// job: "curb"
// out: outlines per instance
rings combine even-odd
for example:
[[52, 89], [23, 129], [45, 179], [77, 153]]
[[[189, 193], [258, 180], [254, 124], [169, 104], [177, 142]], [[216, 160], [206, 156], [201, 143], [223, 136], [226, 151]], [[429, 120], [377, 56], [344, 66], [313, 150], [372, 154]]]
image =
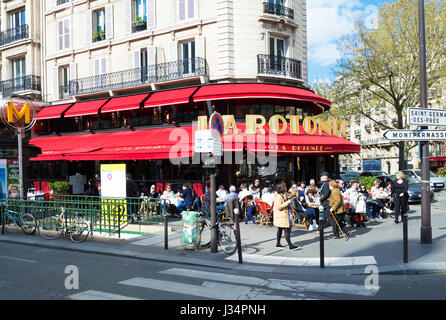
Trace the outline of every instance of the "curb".
[[[150, 253], [144, 253], [127, 250], [123, 250], [99, 248], [91, 248], [79, 247], [78, 244], [70, 243], [63, 244], [60, 241], [44, 243], [26, 239], [13, 239], [4, 235], [0, 237], [0, 242], [11, 243], [77, 252], [103, 255], [117, 257], [137, 259], [141, 260], [197, 266], [202, 266], [221, 269], [230, 270], [250, 271], [267, 273], [294, 274], [328, 275], [349, 276], [366, 276], [371, 274], [365, 272], [365, 268], [348, 269], [344, 267], [333, 267], [321, 269], [318, 267], [300, 267], [273, 265], [262, 265], [245, 263], [241, 264], [222, 261], [191, 257], [181, 257]], [[405, 265], [400, 264], [398, 265], [377, 266], [380, 274], [385, 275], [403, 275], [426, 274], [446, 273], [446, 262], [434, 262], [430, 263], [417, 263]]]

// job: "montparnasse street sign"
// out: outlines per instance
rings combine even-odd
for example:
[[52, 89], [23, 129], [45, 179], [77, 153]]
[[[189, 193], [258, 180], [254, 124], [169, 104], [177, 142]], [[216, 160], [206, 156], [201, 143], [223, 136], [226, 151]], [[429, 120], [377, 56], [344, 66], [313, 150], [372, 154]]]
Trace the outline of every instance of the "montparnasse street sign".
[[446, 130], [387, 130], [383, 135], [387, 140], [394, 141], [437, 141], [446, 140]]
[[446, 126], [446, 110], [439, 109], [421, 108], [408, 108], [407, 115], [407, 120], [409, 125], [426, 126]]

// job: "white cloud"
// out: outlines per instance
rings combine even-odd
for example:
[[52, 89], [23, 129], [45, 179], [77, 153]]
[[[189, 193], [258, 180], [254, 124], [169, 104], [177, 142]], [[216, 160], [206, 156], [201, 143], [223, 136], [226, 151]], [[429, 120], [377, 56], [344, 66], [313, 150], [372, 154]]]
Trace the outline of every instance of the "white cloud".
[[344, 35], [350, 33], [353, 29], [355, 21], [363, 20], [366, 26], [370, 28], [376, 27], [378, 10], [376, 6], [370, 5], [366, 6], [361, 0], [310, 0], [307, 2], [308, 40], [308, 53], [310, 62], [326, 66], [334, 64], [339, 57], [339, 53], [337, 50], [336, 42]]

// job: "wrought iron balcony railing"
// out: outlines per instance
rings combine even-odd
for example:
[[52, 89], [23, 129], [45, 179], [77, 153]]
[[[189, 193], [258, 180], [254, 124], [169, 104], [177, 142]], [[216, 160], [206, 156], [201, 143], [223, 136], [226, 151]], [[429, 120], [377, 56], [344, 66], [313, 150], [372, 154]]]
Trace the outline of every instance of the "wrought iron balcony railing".
[[0, 33], [0, 46], [3, 45], [7, 44], [20, 40], [25, 39], [29, 37], [29, 28], [27, 24], [23, 24], [16, 27], [7, 30]]
[[294, 10], [290, 8], [280, 5], [268, 2], [264, 2], [264, 13], [272, 14], [275, 15], [280, 16], [284, 16], [292, 20], [294, 20]]
[[0, 81], [0, 90], [2, 93], [3, 97], [7, 97], [14, 93], [31, 90], [34, 91], [41, 91], [41, 77], [33, 75], [29, 75], [20, 77], [8, 80]]
[[205, 59], [198, 57], [196, 58], [176, 61], [144, 67], [109, 73], [69, 81], [68, 85], [60, 87], [60, 91], [63, 98], [70, 96], [78, 95], [96, 92], [126, 88], [147, 84], [176, 80], [185, 79], [198, 76], [206, 76], [208, 73], [207, 63]]
[[258, 64], [258, 74], [276, 75], [281, 76], [298, 79], [302, 79], [302, 72], [301, 61], [295, 60], [290, 58], [268, 55], [260, 54], [257, 56]]

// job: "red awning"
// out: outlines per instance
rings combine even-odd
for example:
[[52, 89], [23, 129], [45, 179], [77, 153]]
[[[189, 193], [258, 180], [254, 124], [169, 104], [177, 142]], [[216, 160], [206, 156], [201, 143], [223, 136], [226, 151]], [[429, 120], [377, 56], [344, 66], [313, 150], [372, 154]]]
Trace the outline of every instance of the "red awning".
[[69, 108], [73, 104], [63, 104], [61, 105], [57, 105], [44, 107], [38, 112], [37, 116], [37, 120], [43, 120], [61, 118], [62, 113]]
[[149, 99], [145, 102], [144, 107], [154, 107], [179, 104], [184, 104], [189, 103], [191, 95], [197, 90], [197, 87], [193, 87], [191, 88], [179, 89], [164, 91], [155, 92]]
[[99, 108], [100, 108], [109, 100], [107, 99], [103, 99], [101, 100], [95, 100], [75, 103], [64, 115], [65, 118], [70, 117], [81, 116], [94, 115], [98, 114]]
[[[207, 85], [200, 87], [198, 91], [194, 94], [193, 100], [196, 102], [212, 100], [241, 99], [280, 99], [312, 102], [315, 106], [315, 111], [319, 109], [319, 113], [330, 109], [331, 102], [308, 90], [296, 87], [270, 84], [246, 83], [248, 84], [223, 84]], [[320, 110], [322, 106], [324, 110]]]
[[[42, 149], [42, 154], [30, 160], [36, 161], [55, 160], [125, 160], [148, 159], [173, 159], [193, 156], [195, 126], [150, 129], [133, 131], [123, 131], [103, 133], [47, 137], [38, 137], [31, 140], [29, 143]], [[360, 153], [360, 145], [337, 136], [329, 135], [325, 133], [312, 135], [306, 134], [301, 126], [298, 134], [291, 134], [288, 129], [281, 135], [270, 133], [268, 126], [265, 126], [265, 135], [258, 133], [256, 135], [244, 133], [246, 127], [245, 123], [237, 123], [238, 131], [235, 135], [231, 129], [223, 139], [223, 148], [224, 152], [241, 151], [245, 146], [250, 153], [256, 152], [275, 153], [279, 155], [314, 155]]]
[[121, 160], [144, 159], [172, 159], [176, 158], [191, 157], [193, 152], [192, 138], [192, 127], [176, 127], [172, 128], [151, 129], [132, 131], [123, 131], [103, 133], [60, 136], [46, 137], [38, 137], [30, 140], [29, 144], [41, 148], [42, 154], [29, 160], [35, 161], [54, 160]]
[[439, 158], [430, 158], [430, 161], [446, 161], [446, 157], [441, 157]]
[[101, 113], [114, 112], [119, 111], [134, 110], [139, 109], [140, 105], [150, 94], [141, 94], [139, 95], [129, 96], [113, 98], [105, 105], [101, 108]]

